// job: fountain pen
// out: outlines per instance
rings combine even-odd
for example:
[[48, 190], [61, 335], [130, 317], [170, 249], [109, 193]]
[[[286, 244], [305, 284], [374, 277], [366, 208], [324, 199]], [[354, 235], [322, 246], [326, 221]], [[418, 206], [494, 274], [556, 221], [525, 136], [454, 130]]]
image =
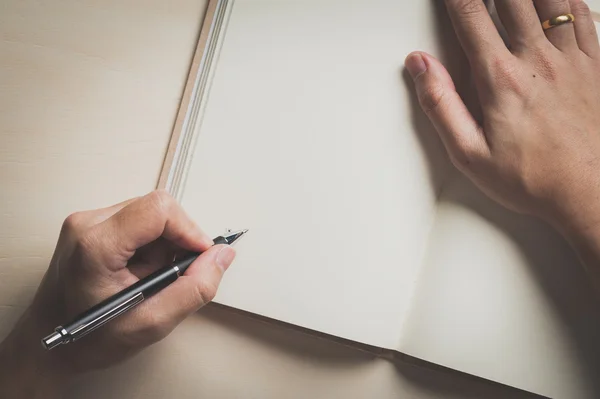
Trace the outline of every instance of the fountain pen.
[[[136, 306], [152, 295], [166, 287], [179, 278], [200, 254], [196, 252], [190, 254], [184, 258], [154, 272], [125, 289], [115, 294], [84, 312], [64, 326], [58, 326], [53, 333], [42, 339], [42, 345], [45, 349], [50, 350], [61, 344], [66, 344], [77, 340], [99, 327]], [[244, 235], [249, 230], [241, 230], [237, 231], [229, 231], [223, 235], [217, 237], [213, 240], [215, 245], [222, 244], [232, 245]]]

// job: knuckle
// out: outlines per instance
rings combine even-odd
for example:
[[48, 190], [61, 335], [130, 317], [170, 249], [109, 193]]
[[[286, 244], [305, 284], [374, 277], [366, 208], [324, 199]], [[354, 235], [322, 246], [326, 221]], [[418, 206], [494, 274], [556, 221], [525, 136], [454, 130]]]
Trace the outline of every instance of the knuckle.
[[419, 97], [420, 104], [425, 113], [429, 114], [436, 111], [442, 103], [445, 95], [445, 89], [440, 85], [432, 85], [425, 88], [421, 93]]
[[571, 0], [571, 9], [572, 13], [580, 17], [587, 17], [591, 16], [591, 12], [590, 8], [586, 2], [582, 0]]
[[448, 6], [454, 9], [458, 13], [463, 16], [467, 17], [473, 15], [478, 14], [482, 12], [484, 6], [482, 0], [446, 0]]
[[534, 67], [541, 76], [548, 82], [555, 82], [558, 78], [558, 66], [552, 56], [554, 52], [552, 49], [547, 46], [541, 47], [532, 47], [530, 55]]
[[166, 215], [174, 200], [172, 196], [165, 190], [159, 189], [151, 192], [147, 197], [150, 207], [158, 213], [162, 215]]
[[545, 0], [545, 6], [549, 7], [549, 9], [566, 9], [568, 10], [570, 0]]
[[66, 217], [63, 223], [62, 229], [65, 233], [69, 234], [74, 235], [78, 234], [82, 229], [83, 222], [84, 216], [82, 212], [78, 212], [70, 214]]
[[516, 69], [513, 61], [505, 57], [493, 56], [490, 61], [490, 67], [493, 73], [501, 73], [503, 74], [514, 73], [515, 69]]
[[158, 189], [153, 191], [153, 193], [157, 198], [159, 200], [166, 204], [172, 201], [173, 197], [164, 189]]
[[517, 71], [515, 64], [510, 60], [503, 57], [494, 57], [491, 61], [491, 70], [494, 75], [502, 77], [507, 76], [512, 76], [516, 75]]
[[492, 76], [497, 85], [498, 88], [504, 91], [518, 94], [524, 96], [527, 94], [527, 83], [523, 76], [522, 72], [517, 63], [512, 60], [507, 60], [503, 58], [498, 58], [493, 60], [491, 66]]

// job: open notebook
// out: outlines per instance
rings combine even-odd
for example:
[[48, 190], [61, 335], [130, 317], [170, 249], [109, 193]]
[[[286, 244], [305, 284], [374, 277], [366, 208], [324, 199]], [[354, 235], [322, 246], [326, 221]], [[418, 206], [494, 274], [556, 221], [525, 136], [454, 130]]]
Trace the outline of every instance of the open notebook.
[[444, 9], [434, 1], [262, 0], [211, 0], [159, 185], [170, 190], [205, 231], [214, 236], [229, 228], [250, 228], [249, 234], [239, 243], [236, 264], [228, 272], [214, 302], [329, 335], [401, 353], [546, 396], [570, 399], [600, 397], [600, 311], [575, 255], [557, 234], [537, 221], [508, 212], [487, 199], [450, 165], [435, 132], [419, 109], [403, 69], [403, 58], [412, 50], [421, 49], [439, 56], [466, 86], [469, 76]]

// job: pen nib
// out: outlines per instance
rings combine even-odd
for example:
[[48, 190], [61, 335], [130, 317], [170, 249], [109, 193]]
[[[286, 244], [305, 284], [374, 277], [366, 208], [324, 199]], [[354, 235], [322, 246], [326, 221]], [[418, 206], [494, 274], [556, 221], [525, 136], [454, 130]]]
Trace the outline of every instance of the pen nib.
[[233, 231], [229, 230], [224, 237], [229, 245], [233, 244], [245, 235], [248, 231], [248, 229], [244, 229], [244, 230]]

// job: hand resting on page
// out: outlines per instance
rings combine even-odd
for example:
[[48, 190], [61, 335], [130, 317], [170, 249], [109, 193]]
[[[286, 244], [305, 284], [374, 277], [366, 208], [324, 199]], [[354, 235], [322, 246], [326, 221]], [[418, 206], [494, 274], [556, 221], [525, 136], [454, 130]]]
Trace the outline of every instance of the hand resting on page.
[[[495, 2], [498, 15], [508, 36], [509, 47], [502, 40], [482, 0], [446, 0], [447, 10], [471, 67], [482, 115], [482, 121], [476, 120], [455, 89], [452, 78], [442, 64], [432, 56], [423, 52], [410, 53], [406, 60], [406, 66], [414, 80], [421, 106], [437, 130], [454, 165], [474, 182], [487, 195], [512, 210], [541, 218], [559, 230], [576, 249], [595, 282], [600, 288], [600, 49], [597, 32], [589, 9], [582, 0], [537, 0], [533, 1], [507, 0]], [[575, 20], [544, 30], [542, 22], [570, 12]]]

